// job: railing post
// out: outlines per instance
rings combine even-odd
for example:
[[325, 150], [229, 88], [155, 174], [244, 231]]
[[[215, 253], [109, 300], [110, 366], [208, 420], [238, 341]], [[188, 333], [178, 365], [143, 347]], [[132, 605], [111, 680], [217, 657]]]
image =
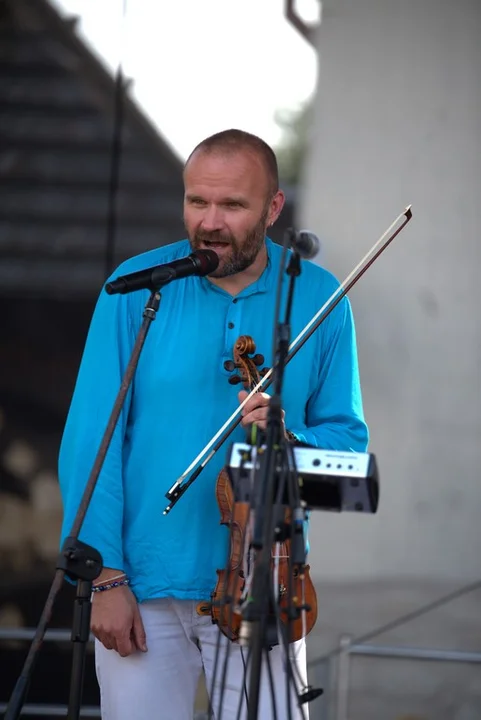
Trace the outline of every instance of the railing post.
[[335, 720], [348, 720], [349, 689], [350, 675], [350, 636], [342, 636], [340, 640], [340, 651], [337, 664], [336, 690], [335, 713]]

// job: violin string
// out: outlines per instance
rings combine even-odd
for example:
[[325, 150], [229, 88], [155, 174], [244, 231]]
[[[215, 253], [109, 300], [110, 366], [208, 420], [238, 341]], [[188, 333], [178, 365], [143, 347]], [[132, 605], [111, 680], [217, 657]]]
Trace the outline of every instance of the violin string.
[[[344, 280], [289, 346], [289, 355], [293, 352], [305, 336], [326, 310], [333, 304], [340, 294], [345, 293], [345, 289], [357, 274], [362, 275], [361, 271], [364, 266], [368, 267], [368, 263], [373, 260], [376, 252], [382, 245], [388, 235], [404, 216], [407, 218], [397, 232], [401, 230], [411, 217], [410, 204], [393, 222]], [[269, 369], [256, 385], [197, 456], [183, 473], [179, 477], [171, 490], [178, 488], [194, 469], [199, 466], [203, 469], [216, 453], [217, 449], [212, 449], [217, 441], [224, 433], [239, 417], [243, 409], [252, 396], [266, 386], [274, 371], [275, 367]], [[395, 236], [394, 234], [386, 243], [386, 247]], [[383, 247], [378, 254], [384, 249]]]

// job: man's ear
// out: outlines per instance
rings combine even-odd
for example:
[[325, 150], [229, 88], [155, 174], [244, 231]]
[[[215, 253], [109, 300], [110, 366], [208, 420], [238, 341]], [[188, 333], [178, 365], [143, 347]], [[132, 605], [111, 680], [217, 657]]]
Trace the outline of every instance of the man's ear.
[[285, 202], [285, 196], [282, 190], [278, 190], [274, 197], [272, 199], [270, 203], [268, 217], [267, 222], [268, 226], [272, 226], [277, 220], [284, 206]]

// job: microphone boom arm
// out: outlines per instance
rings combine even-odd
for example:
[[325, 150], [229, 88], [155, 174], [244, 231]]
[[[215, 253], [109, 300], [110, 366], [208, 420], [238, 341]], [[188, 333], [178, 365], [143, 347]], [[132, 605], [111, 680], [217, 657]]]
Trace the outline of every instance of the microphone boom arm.
[[[354, 285], [413, 217], [410, 204], [395, 220], [365, 255], [294, 340], [291, 344], [285, 362], [285, 366], [291, 360]], [[266, 390], [273, 382], [273, 374], [277, 366], [275, 364], [264, 376], [198, 455], [165, 495], [169, 502], [162, 514], [167, 515], [173, 507], [203, 470], [241, 421], [241, 411], [250, 398], [260, 390]], [[390, 236], [389, 234], [404, 216], [403, 222]], [[197, 468], [188, 480], [189, 474]]]

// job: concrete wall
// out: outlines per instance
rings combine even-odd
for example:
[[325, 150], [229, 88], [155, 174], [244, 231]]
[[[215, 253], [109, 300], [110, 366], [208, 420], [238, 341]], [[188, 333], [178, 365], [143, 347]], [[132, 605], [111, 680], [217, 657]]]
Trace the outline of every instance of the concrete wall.
[[[381, 498], [378, 516], [336, 516], [315, 514], [311, 534], [311, 562], [323, 613], [311, 643], [312, 657], [342, 633], [368, 630], [481, 576], [481, 337], [479, 279], [481, 258], [481, 1], [472, 0], [330, 0], [323, 3], [323, 20], [319, 35], [319, 85], [315, 104], [311, 149], [305, 170], [305, 187], [297, 224], [315, 230], [323, 240], [322, 262], [342, 280], [406, 205], [412, 202], [413, 220], [350, 293], [356, 319], [366, 415], [371, 429], [371, 451], [376, 453], [380, 466]], [[474, 593], [380, 641], [480, 650], [480, 593]], [[459, 715], [441, 699], [439, 707], [434, 703], [447, 679], [430, 666], [434, 681], [427, 718], [481, 717], [481, 700], [475, 699], [476, 715]], [[398, 718], [396, 706], [352, 714], [352, 718]], [[480, 670], [475, 685], [481, 686]]]

